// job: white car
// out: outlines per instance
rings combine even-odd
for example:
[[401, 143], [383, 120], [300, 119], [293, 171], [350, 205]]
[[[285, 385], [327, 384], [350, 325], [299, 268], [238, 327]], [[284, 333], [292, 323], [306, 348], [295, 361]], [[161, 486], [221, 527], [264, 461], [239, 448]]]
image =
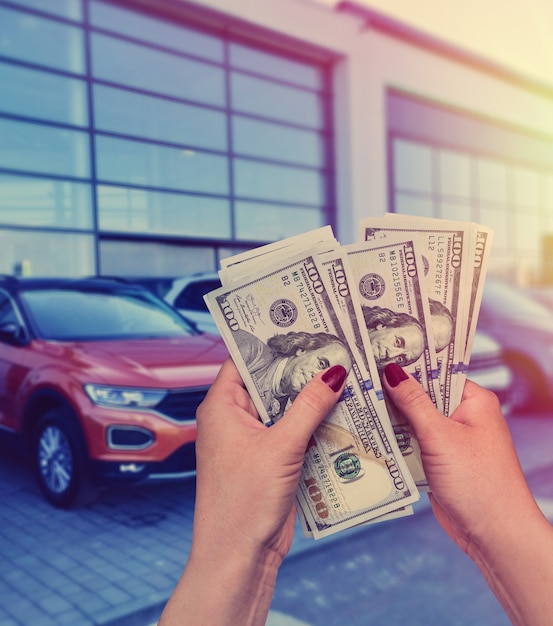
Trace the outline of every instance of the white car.
[[219, 334], [217, 327], [203, 299], [205, 294], [220, 287], [221, 283], [217, 272], [204, 272], [183, 277], [168, 279], [160, 279], [157, 291], [160, 296], [186, 318], [194, 323], [199, 330], [206, 333]]
[[486, 333], [477, 330], [475, 334], [471, 358], [467, 374], [468, 378], [483, 387], [495, 392], [501, 403], [504, 412], [508, 413], [512, 409], [511, 394], [513, 375], [504, 358], [502, 350], [498, 342]]

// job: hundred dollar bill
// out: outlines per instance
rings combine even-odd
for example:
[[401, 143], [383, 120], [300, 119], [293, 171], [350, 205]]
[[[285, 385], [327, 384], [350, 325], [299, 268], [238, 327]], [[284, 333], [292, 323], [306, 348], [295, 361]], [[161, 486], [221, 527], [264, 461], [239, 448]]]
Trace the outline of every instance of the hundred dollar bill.
[[[349, 331], [353, 338], [349, 345], [354, 345], [368, 375], [364, 385], [368, 392], [373, 394], [372, 398], [376, 411], [381, 417], [382, 426], [386, 429], [390, 439], [396, 437], [391, 424], [381, 385], [375, 360], [370, 346], [365, 345], [360, 325], [363, 321], [361, 307], [354, 290], [349, 286], [353, 284], [347, 254], [344, 249], [336, 242], [327, 241], [317, 245], [318, 258], [322, 269], [322, 279], [326, 282], [328, 291], [333, 294], [336, 304], [349, 323]], [[376, 523], [413, 515], [413, 507], [409, 505], [363, 523], [364, 525]]]
[[221, 267], [219, 274], [222, 284], [225, 284], [237, 279], [241, 276], [246, 276], [253, 271], [255, 272], [260, 265], [267, 261], [268, 255], [275, 255], [281, 253], [285, 248], [290, 254], [290, 249], [306, 250], [320, 242], [327, 241], [332, 241], [337, 243], [330, 225], [329, 225], [280, 240], [222, 259], [220, 263]]
[[458, 376], [457, 395], [454, 402], [456, 406], [460, 402], [465, 381], [468, 373], [481, 302], [487, 272], [493, 237], [493, 229], [474, 223], [471, 226], [471, 271], [469, 277], [469, 299], [466, 317], [466, 341], [463, 345], [463, 356], [458, 368]]
[[360, 234], [363, 241], [384, 241], [407, 233], [418, 239], [423, 260], [429, 298], [432, 327], [436, 348], [442, 410], [446, 416], [455, 408], [455, 403], [451, 404], [457, 397], [457, 374], [465, 356], [465, 347], [467, 340], [467, 312], [465, 304], [469, 299], [469, 278], [472, 273], [470, 249], [471, 237], [471, 224], [430, 218], [422, 219], [398, 215], [397, 219], [381, 218], [367, 218], [360, 222]]
[[[367, 242], [345, 246], [352, 274], [362, 308], [368, 342], [373, 351], [378, 369], [382, 371], [388, 363], [395, 362], [416, 378], [427, 392], [437, 407], [441, 408], [437, 391], [437, 365], [433, 334], [431, 328], [429, 304], [421, 256], [417, 248], [415, 239], [407, 236], [396, 241]], [[418, 487], [427, 489], [428, 485], [423, 467], [419, 445], [409, 424], [389, 406], [389, 412], [398, 444]]]
[[360, 302], [355, 291], [352, 287], [354, 282], [348, 260], [347, 252], [340, 246], [329, 241], [317, 245], [318, 260], [322, 269], [322, 278], [325, 282], [328, 291], [333, 295], [335, 304], [347, 322], [347, 326], [352, 337], [351, 343], [356, 348], [358, 356], [363, 363], [369, 378], [364, 386], [368, 389], [373, 389], [378, 400], [383, 400], [383, 394], [376, 362], [371, 348], [364, 338], [366, 334], [363, 329], [364, 320]]
[[205, 296], [206, 303], [213, 316], [264, 423], [270, 425], [280, 419], [298, 393], [317, 371], [338, 363], [348, 368], [345, 390], [335, 407], [314, 434], [306, 452], [297, 496], [299, 508], [315, 538], [323, 537], [411, 504], [420, 496], [394, 439], [389, 438], [363, 385], [364, 375], [349, 344], [340, 316], [323, 282], [314, 250], [271, 266], [265, 264], [257, 276], [250, 275], [242, 282], [235, 281]]

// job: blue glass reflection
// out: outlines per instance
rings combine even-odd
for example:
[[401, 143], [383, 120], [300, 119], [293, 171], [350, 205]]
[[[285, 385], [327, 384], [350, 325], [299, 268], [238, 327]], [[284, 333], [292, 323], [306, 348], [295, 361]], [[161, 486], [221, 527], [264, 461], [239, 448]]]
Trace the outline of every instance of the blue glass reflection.
[[248, 46], [235, 43], [231, 43], [229, 49], [231, 66], [237, 68], [261, 74], [287, 82], [294, 83], [307, 89], [322, 90], [324, 83], [323, 73], [319, 67], [266, 52], [254, 49]]
[[280, 239], [318, 228], [324, 225], [322, 212], [318, 208], [311, 209], [302, 207], [277, 205], [247, 202], [237, 202], [235, 206], [236, 214], [236, 235], [238, 239], [258, 241], [271, 241]]
[[323, 117], [322, 98], [317, 94], [255, 78], [233, 72], [231, 76], [232, 107], [238, 111], [253, 114], [319, 129], [323, 127]]
[[27, 13], [0, 7], [0, 55], [75, 73], [84, 73], [84, 55], [83, 32], [81, 28], [61, 23], [51, 19], [35, 16]]
[[101, 130], [168, 142], [226, 151], [227, 147], [227, 131], [226, 118], [223, 113], [195, 106], [134, 93], [129, 91], [98, 85], [94, 85], [94, 107], [96, 127]]
[[234, 163], [235, 183], [235, 189], [236, 195], [253, 199], [259, 199], [295, 203], [308, 204], [319, 206], [324, 204], [323, 175], [318, 171], [273, 165], [239, 159], [235, 159]]
[[195, 61], [98, 34], [92, 34], [92, 56], [94, 77], [157, 93], [210, 104], [223, 106], [225, 102], [224, 73], [222, 69], [199, 61]]
[[233, 129], [233, 148], [236, 153], [317, 167], [322, 167], [324, 163], [324, 148], [322, 138], [318, 131], [312, 131], [288, 127], [282, 125], [235, 116], [232, 123]]
[[28, 230], [20, 232], [11, 230], [0, 230], [0, 273], [12, 274], [16, 265], [24, 261], [32, 276], [79, 276], [95, 274], [94, 253], [94, 239], [92, 235], [84, 234], [60, 234], [53, 232], [44, 232]]
[[44, 12], [75, 20], [82, 21], [82, 0], [11, 0], [11, 2], [17, 4]]
[[228, 193], [228, 171], [226, 158], [189, 150], [183, 150], [135, 141], [117, 139], [109, 137], [97, 136], [96, 141], [98, 178], [104, 182], [124, 183], [134, 185], [147, 186], [224, 195]]
[[63, 228], [92, 228], [92, 214], [91, 191], [90, 185], [82, 183], [74, 183], [68, 181], [0, 174], [0, 222], [6, 224], [21, 224], [35, 226], [47, 226]]
[[57, 122], [79, 125], [86, 125], [88, 118], [88, 107], [85, 84], [82, 80], [70, 78], [9, 64], [0, 63], [0, 84], [2, 88], [0, 98], [0, 112]]
[[214, 237], [227, 238], [231, 237], [230, 209], [228, 200], [121, 187], [102, 185], [98, 188], [99, 222], [100, 230], [130, 232], [142, 232], [200, 237]]
[[0, 119], [0, 136], [2, 140], [0, 152], [0, 168], [50, 174], [78, 177], [90, 177], [89, 154], [89, 137], [85, 132], [56, 128], [33, 123], [26, 123]]
[[216, 61], [222, 62], [224, 58], [223, 43], [219, 38], [187, 28], [181, 25], [176, 25], [131, 11], [101, 2], [93, 1], [90, 6], [91, 23], [96, 26], [161, 46]]

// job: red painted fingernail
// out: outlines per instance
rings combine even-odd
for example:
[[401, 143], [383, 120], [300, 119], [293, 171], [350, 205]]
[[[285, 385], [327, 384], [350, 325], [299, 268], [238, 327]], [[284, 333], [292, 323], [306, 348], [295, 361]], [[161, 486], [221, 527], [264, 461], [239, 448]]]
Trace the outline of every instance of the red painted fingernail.
[[396, 387], [400, 383], [405, 380], [409, 378], [408, 374], [396, 363], [390, 363], [385, 367], [384, 372], [387, 381], [391, 387]]
[[347, 375], [346, 369], [341, 365], [334, 365], [324, 372], [322, 376], [322, 380], [335, 392], [340, 390], [344, 382]]

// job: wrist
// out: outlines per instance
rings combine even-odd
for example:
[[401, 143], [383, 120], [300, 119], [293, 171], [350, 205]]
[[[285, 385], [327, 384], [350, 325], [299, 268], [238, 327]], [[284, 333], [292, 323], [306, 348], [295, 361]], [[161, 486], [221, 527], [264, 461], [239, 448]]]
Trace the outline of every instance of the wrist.
[[272, 551], [239, 545], [228, 546], [228, 542], [214, 541], [208, 545], [201, 542], [194, 542], [183, 574], [177, 586], [179, 591], [172, 594], [160, 621], [160, 626], [166, 626], [183, 623], [183, 619], [192, 626], [237, 626], [261, 626], [265, 624], [269, 610], [279, 568], [283, 559]]
[[550, 598], [549, 587], [551, 576], [551, 567], [550, 556], [553, 552], [553, 528], [532, 499], [532, 503], [514, 511], [490, 527], [487, 534], [471, 544], [468, 554], [479, 568], [491, 589], [505, 610], [512, 624], [523, 626], [531, 624], [538, 626], [549, 624], [553, 602], [548, 599], [546, 604], [540, 604], [540, 598]]

